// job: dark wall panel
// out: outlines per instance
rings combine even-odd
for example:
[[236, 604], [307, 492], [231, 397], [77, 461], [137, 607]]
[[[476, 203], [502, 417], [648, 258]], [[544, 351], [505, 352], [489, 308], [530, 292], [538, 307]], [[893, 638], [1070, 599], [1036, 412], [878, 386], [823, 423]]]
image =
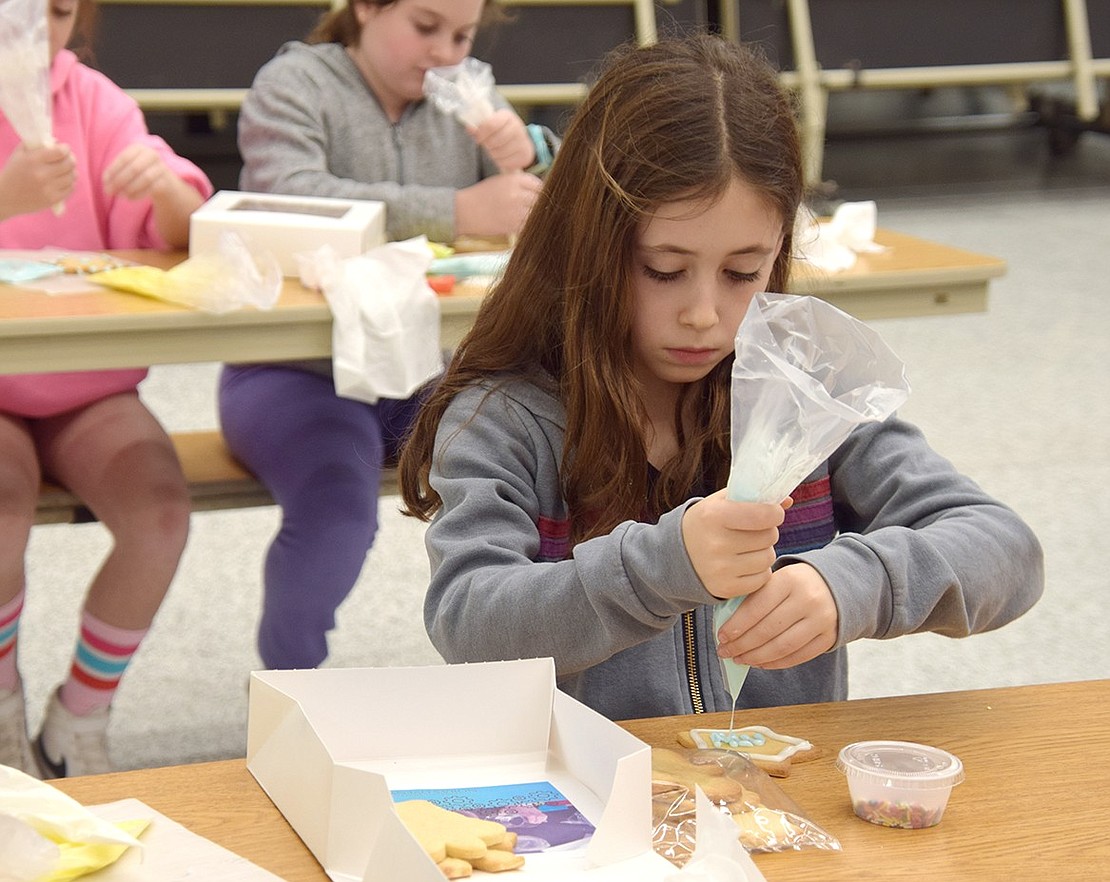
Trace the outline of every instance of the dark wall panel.
[[[828, 70], [849, 67], [882, 68], [1000, 63], [1058, 60], [1066, 57], [1066, 33], [1060, 0], [810, 0], [809, 4], [815, 51], [820, 65]], [[737, 3], [742, 40], [761, 43], [771, 60], [783, 70], [793, 69], [794, 61], [786, 4], [781, 0], [730, 0]], [[1092, 31], [1110, 31], [1110, 0], [1088, 0]], [[1100, 55], [1108, 57], [1110, 47], [1105, 47]]]
[[283, 42], [305, 36], [321, 15], [321, 6], [244, 6], [103, 4], [100, 8], [100, 17], [94, 49], [93, 63], [124, 88], [229, 88], [249, 86], [258, 68], [273, 56]]
[[[201, 88], [249, 86], [257, 69], [271, 57], [284, 41], [304, 38], [322, 13], [322, 6], [206, 5], [127, 4], [102, 4], [93, 63], [125, 88]], [[512, 83], [574, 82], [585, 78], [609, 49], [635, 36], [631, 6], [582, 6], [574, 7], [521, 7], [507, 10], [508, 20], [480, 31], [474, 54], [492, 64], [497, 82]], [[706, 27], [706, 0], [683, 0], [656, 8], [660, 34]]]

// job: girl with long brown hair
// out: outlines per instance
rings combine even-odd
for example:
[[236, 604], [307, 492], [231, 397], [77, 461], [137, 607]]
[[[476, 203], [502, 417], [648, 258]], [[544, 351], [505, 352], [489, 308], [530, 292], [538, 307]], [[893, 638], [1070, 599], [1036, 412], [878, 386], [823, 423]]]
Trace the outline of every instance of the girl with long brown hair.
[[[739, 701], [746, 707], [847, 697], [846, 642], [928, 629], [955, 635], [996, 627], [1024, 612], [1041, 593], [1040, 549], [1025, 524], [930, 450], [917, 430], [896, 418], [859, 429], [781, 505], [736, 503], [723, 496], [730, 460], [730, 378], [736, 332], [755, 293], [786, 289], [795, 214], [804, 194], [793, 108], [771, 68], [747, 48], [707, 35], [620, 50], [610, 61], [567, 129], [562, 148], [504, 272], [418, 420], [400, 463], [407, 511], [430, 522], [426, 536], [432, 571], [424, 618], [433, 642], [448, 662], [552, 656], [563, 689], [613, 719], [728, 709], [732, 705], [718, 659], [725, 656], [752, 667]], [[713, 626], [713, 604], [736, 595], [748, 597], [717, 634]]]

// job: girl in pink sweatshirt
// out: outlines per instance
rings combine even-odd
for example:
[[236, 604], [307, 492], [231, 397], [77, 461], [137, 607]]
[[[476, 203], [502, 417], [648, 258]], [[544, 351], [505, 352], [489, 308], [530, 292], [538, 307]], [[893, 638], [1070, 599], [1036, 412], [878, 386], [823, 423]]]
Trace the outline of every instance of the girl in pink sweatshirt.
[[[121, 675], [150, 625], [179, 563], [188, 532], [189, 502], [185, 481], [168, 435], [138, 398], [137, 385], [146, 375], [145, 367], [128, 370], [0, 375], [0, 762], [48, 778], [110, 771], [106, 736], [109, 708]], [[195, 165], [176, 155], [164, 141], [150, 134], [138, 106], [106, 77], [84, 65], [65, 46], [91, 19], [95, 0], [45, 0], [48, 9], [54, 146], [22, 145], [8, 120], [0, 112], [0, 249], [35, 249], [48, 246], [80, 250], [186, 247], [190, 213], [212, 193], [211, 183]], [[16, 663], [16, 647], [25, 589], [25, 556], [41, 480], [45, 476], [75, 492], [112, 534], [113, 545], [88, 589], [70, 674], [50, 698], [42, 730], [32, 745], [27, 734], [22, 683]]]

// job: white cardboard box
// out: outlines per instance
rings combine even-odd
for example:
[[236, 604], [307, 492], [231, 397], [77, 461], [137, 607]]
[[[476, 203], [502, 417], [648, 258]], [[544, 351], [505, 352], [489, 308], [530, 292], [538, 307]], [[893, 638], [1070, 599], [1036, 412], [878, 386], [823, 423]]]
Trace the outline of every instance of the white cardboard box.
[[248, 726], [247, 767], [335, 882], [442, 882], [442, 875], [395, 815], [390, 790], [435, 787], [468, 787], [547, 780], [560, 790], [597, 829], [585, 848], [567, 853], [528, 854], [524, 869], [509, 875], [564, 880], [583, 878], [595, 882], [649, 882], [663, 879], [676, 869], [651, 849], [651, 747], [556, 688], [552, 659], [398, 668], [255, 672], [251, 681]]
[[340, 258], [357, 256], [386, 242], [384, 202], [257, 193], [238, 191], [219, 191], [195, 211], [190, 218], [190, 256], [216, 250], [220, 233], [231, 229], [242, 236], [249, 248], [266, 250], [274, 254], [285, 276], [298, 276], [295, 253], [312, 251], [329, 244]]

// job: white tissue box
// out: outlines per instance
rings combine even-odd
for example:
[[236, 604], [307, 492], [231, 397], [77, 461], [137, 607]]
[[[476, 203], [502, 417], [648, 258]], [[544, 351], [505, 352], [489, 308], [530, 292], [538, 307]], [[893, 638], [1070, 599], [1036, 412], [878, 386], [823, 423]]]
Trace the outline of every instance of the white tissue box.
[[286, 276], [298, 276], [295, 253], [313, 251], [325, 245], [331, 246], [339, 258], [355, 257], [386, 242], [384, 203], [374, 201], [268, 194], [234, 191], [219, 191], [193, 213], [190, 222], [190, 256], [217, 250], [219, 236], [225, 229], [239, 233], [251, 250], [262, 249], [272, 253]]

